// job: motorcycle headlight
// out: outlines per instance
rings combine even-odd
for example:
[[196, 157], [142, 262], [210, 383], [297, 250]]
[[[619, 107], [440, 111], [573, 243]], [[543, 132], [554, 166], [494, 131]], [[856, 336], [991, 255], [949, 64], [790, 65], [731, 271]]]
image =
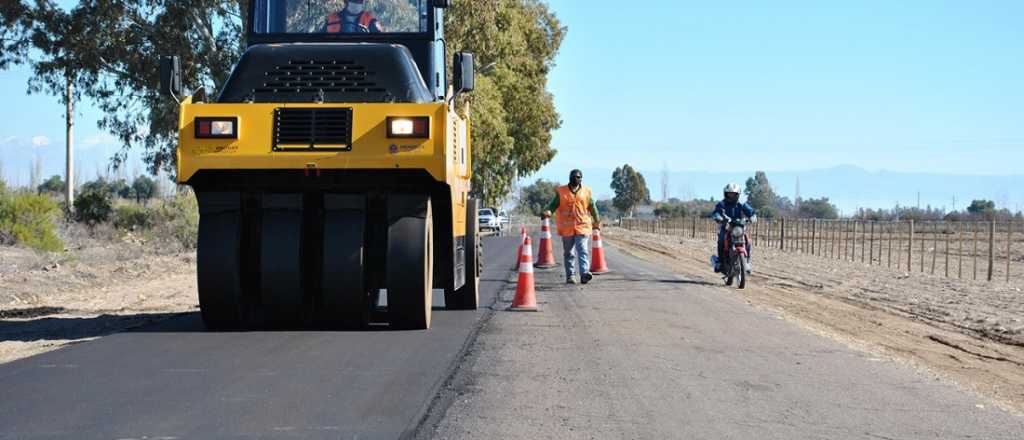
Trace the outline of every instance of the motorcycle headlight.
[[732, 234], [734, 238], [741, 238], [744, 234], [744, 228], [739, 226], [732, 228]]

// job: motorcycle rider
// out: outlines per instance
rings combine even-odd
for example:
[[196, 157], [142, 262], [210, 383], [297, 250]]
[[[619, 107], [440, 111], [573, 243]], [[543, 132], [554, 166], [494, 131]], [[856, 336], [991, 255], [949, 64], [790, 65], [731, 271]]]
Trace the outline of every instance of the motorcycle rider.
[[[725, 239], [728, 225], [726, 219], [736, 219], [749, 218], [752, 222], [756, 222], [756, 214], [754, 209], [748, 204], [739, 202], [740, 194], [741, 190], [739, 185], [735, 183], [730, 183], [723, 189], [724, 199], [717, 204], [713, 213], [712, 218], [720, 224], [720, 230], [718, 236], [718, 255], [714, 270], [717, 274], [722, 272], [722, 265], [726, 262], [727, 252], [725, 248]], [[747, 244], [748, 257], [751, 250], [749, 240]]]

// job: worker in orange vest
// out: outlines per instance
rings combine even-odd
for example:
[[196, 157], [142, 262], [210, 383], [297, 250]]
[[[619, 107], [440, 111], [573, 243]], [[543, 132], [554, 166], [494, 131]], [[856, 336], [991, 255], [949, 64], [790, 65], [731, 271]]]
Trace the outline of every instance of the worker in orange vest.
[[379, 21], [369, 12], [365, 10], [365, 0], [347, 0], [346, 5], [342, 10], [328, 15], [326, 21], [325, 33], [382, 33], [383, 29]]
[[[542, 214], [542, 218], [549, 218], [554, 210], [557, 218], [556, 224], [558, 234], [562, 237], [564, 261], [567, 284], [588, 283], [593, 279], [589, 263], [589, 242], [593, 229], [600, 229], [599, 212], [593, 199], [591, 189], [582, 184], [583, 173], [577, 169], [571, 171], [569, 184], [557, 188], [557, 193], [550, 203], [548, 209]], [[580, 281], [576, 277], [576, 268], [577, 260], [579, 265]]]

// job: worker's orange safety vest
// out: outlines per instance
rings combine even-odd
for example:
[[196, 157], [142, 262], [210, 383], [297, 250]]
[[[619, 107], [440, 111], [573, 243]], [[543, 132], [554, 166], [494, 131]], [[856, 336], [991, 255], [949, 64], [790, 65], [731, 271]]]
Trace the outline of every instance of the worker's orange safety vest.
[[591, 191], [587, 186], [581, 186], [575, 194], [567, 185], [557, 188], [559, 199], [559, 205], [556, 212], [558, 234], [563, 237], [577, 235], [585, 235], [589, 236], [592, 232], [592, 217], [589, 208], [591, 197]]
[[[340, 12], [336, 12], [328, 15], [327, 20], [327, 33], [338, 33], [342, 32], [343, 20]], [[362, 27], [369, 29], [369, 27], [372, 23], [374, 19], [373, 15], [365, 11], [360, 14], [358, 21], [358, 24]]]

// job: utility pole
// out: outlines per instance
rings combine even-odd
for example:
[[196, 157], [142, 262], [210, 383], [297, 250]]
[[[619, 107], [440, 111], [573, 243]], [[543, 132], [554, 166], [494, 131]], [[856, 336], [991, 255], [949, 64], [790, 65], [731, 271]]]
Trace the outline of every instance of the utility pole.
[[669, 198], [669, 171], [667, 163], [663, 163], [663, 168], [661, 178], [661, 197], [662, 202], [667, 202]]
[[66, 105], [66, 174], [65, 178], [66, 184], [66, 203], [68, 211], [73, 211], [74, 207], [74, 163], [73, 140], [74, 114], [73, 93], [73, 81], [71, 73], [66, 73], [66, 93], [65, 97]]
[[796, 179], [795, 191], [794, 208], [798, 213], [800, 209], [801, 200], [800, 187], [800, 180], [798, 176]]

